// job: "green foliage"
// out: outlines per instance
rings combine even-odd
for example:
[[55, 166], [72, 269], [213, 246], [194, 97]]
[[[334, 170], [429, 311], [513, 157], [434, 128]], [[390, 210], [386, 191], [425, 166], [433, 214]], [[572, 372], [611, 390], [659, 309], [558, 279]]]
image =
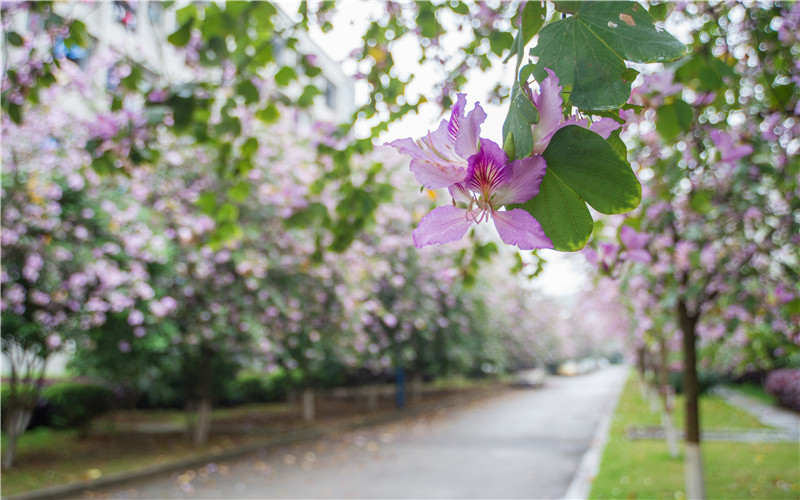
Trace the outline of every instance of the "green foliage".
[[100, 385], [69, 382], [64, 382], [49, 386], [43, 390], [42, 397], [48, 402], [52, 409], [52, 414], [50, 418], [50, 423], [52, 427], [61, 429], [74, 428], [86, 429], [93, 418], [98, 417], [112, 408], [114, 395], [110, 389]]
[[570, 102], [581, 109], [593, 111], [616, 109], [622, 107], [629, 98], [632, 80], [627, 76], [625, 61], [644, 63], [672, 61], [684, 56], [685, 46], [665, 31], [660, 31], [655, 27], [653, 18], [640, 4], [632, 2], [567, 2], [565, 10], [573, 15], [549, 24], [540, 31], [538, 45], [531, 51], [531, 55], [539, 58], [535, 74], [538, 81], [542, 81], [546, 76], [545, 67], [553, 70], [559, 78], [561, 85], [572, 87]]
[[556, 132], [543, 155], [547, 161], [547, 171], [537, 196], [521, 206], [530, 212], [541, 223], [544, 230], [553, 242], [556, 250], [575, 251], [583, 247], [592, 233], [592, 219], [585, 202], [599, 212], [607, 214], [623, 213], [635, 209], [641, 199], [641, 187], [630, 166], [607, 141], [595, 133], [578, 126], [567, 126]]
[[677, 99], [672, 102], [661, 106], [657, 111], [656, 129], [665, 141], [671, 141], [675, 139], [680, 135], [686, 133], [689, 129], [694, 119], [694, 114], [690, 105], [681, 99]]

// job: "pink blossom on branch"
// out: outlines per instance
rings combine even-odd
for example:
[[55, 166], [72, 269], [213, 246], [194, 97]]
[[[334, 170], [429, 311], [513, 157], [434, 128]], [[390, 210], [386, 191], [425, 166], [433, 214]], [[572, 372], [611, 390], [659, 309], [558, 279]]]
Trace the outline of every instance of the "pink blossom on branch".
[[460, 240], [474, 223], [479, 223], [492, 219], [501, 238], [505, 243], [518, 246], [522, 249], [552, 248], [552, 242], [545, 234], [538, 221], [527, 211], [520, 209], [505, 211], [498, 210], [506, 204], [523, 203], [537, 195], [546, 170], [545, 160], [540, 156], [509, 162], [506, 154], [496, 143], [483, 139], [480, 151], [469, 159], [468, 175], [464, 182], [453, 185], [449, 190], [455, 201], [466, 203], [466, 208], [451, 206], [438, 207], [424, 217], [413, 234], [414, 242], [417, 247]]

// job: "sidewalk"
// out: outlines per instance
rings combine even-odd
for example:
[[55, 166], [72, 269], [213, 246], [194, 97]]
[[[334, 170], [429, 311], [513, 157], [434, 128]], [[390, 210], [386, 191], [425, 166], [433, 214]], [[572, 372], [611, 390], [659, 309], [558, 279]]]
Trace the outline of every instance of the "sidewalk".
[[800, 414], [777, 406], [772, 406], [765, 404], [758, 400], [727, 387], [718, 387], [715, 392], [726, 399], [730, 404], [749, 413], [758, 419], [762, 424], [781, 429], [787, 432], [794, 440], [800, 440]]

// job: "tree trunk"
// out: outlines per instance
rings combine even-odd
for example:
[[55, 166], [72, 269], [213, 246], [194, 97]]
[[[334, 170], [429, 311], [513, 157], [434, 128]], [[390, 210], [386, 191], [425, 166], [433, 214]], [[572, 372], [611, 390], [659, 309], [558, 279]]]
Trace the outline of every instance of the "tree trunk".
[[692, 500], [705, 500], [704, 482], [700, 442], [699, 405], [699, 387], [697, 374], [696, 331], [698, 316], [690, 314], [684, 301], [680, 300], [678, 304], [678, 313], [682, 334], [682, 342], [684, 362], [684, 388], [686, 423], [685, 470], [686, 498]]
[[303, 390], [302, 397], [302, 408], [303, 418], [305, 422], [310, 423], [315, 420], [315, 392], [313, 388], [308, 387]]
[[7, 442], [3, 451], [2, 463], [3, 469], [8, 469], [12, 467], [14, 463], [16, 455], [16, 451], [18, 440], [25, 430], [30, 422], [33, 411], [25, 409], [16, 409], [10, 411], [10, 415], [5, 416], [7, 418], [5, 431], [7, 436]]
[[662, 405], [662, 423], [669, 452], [672, 458], [677, 458], [679, 454], [677, 440], [676, 430], [673, 423], [672, 414], [673, 406], [672, 387], [669, 381], [668, 364], [668, 353], [665, 341], [662, 339], [659, 346], [660, 350], [659, 374], [660, 390]]
[[204, 344], [200, 348], [200, 354], [198, 362], [198, 385], [195, 402], [189, 407], [196, 412], [196, 417], [192, 431], [192, 441], [195, 446], [200, 446], [206, 443], [210, 432], [212, 401], [212, 381], [211, 364], [213, 353], [210, 347]]
[[197, 417], [193, 435], [193, 444], [196, 446], [201, 446], [206, 443], [210, 432], [211, 417], [212, 403], [210, 398], [201, 398], [197, 403]]

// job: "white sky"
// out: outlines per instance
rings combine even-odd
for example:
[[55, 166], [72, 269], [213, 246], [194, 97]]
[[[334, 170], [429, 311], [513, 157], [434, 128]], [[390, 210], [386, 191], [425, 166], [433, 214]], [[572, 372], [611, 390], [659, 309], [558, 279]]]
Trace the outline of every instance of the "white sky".
[[[383, 1], [359, 1], [345, 0], [337, 3], [338, 12], [333, 21], [334, 28], [326, 34], [313, 27], [309, 31], [311, 38], [335, 61], [346, 61], [353, 50], [362, 47], [361, 36], [370, 17], [380, 15], [384, 8]], [[457, 90], [467, 94], [467, 111], [471, 109], [478, 100], [488, 116], [481, 128], [481, 136], [502, 144], [502, 126], [507, 110], [507, 105], [497, 106], [488, 102], [487, 97], [498, 81], [511, 82], [514, 77], [514, 60], [506, 64], [497, 64], [486, 74], [476, 73], [476, 78], [469, 78], [466, 87]], [[547, 294], [561, 296], [573, 294], [586, 284], [586, 278], [578, 270], [584, 260], [583, 256], [546, 250], [540, 253], [548, 261], [543, 273], [533, 281], [533, 287]], [[393, 53], [395, 67], [403, 71], [400, 75], [405, 76], [412, 72], [415, 76], [415, 83], [409, 87], [410, 101], [414, 101], [417, 94], [431, 94], [435, 84], [443, 76], [431, 65], [421, 66], [417, 63], [420, 53], [413, 40], [409, 39], [397, 44]], [[420, 137], [428, 131], [436, 128], [441, 120], [449, 114], [442, 115], [442, 110], [436, 104], [428, 103], [420, 107], [420, 113], [407, 116], [392, 125], [379, 139], [379, 143], [405, 137]], [[366, 100], [367, 91], [365, 82], [356, 82], [356, 105], [362, 105]], [[458, 45], [458, 35], [447, 35], [442, 41], [442, 47]], [[290, 15], [297, 10], [297, 1], [286, 1], [281, 4]], [[344, 71], [351, 74], [355, 72], [355, 64], [346, 62], [342, 65]]]

